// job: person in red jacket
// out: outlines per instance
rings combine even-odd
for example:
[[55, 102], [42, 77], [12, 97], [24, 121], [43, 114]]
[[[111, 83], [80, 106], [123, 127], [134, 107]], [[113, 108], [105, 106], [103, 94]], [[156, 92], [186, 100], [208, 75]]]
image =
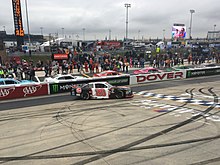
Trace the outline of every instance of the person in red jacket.
[[88, 71], [89, 66], [88, 68], [88, 62], [86, 60], [84, 64], [85, 68], [85, 72], [89, 72]]

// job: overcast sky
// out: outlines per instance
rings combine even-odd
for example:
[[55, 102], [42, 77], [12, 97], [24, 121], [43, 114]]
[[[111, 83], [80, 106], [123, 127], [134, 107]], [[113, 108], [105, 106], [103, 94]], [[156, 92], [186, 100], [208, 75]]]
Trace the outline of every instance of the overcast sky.
[[[214, 30], [214, 25], [216, 25], [216, 30], [220, 30], [220, 0], [141, 0], [80, 0], [27, 0], [28, 12], [31, 34], [41, 34], [41, 30], [40, 27], [43, 27], [43, 34], [47, 35], [50, 33], [58, 33], [62, 37], [62, 27], [64, 32], [67, 37], [73, 36], [75, 39], [78, 34], [79, 39], [83, 39], [83, 28], [85, 28], [85, 39], [104, 39], [111, 34], [111, 39], [120, 39], [124, 38], [125, 34], [126, 10], [124, 4], [127, 3], [131, 4], [131, 8], [129, 8], [129, 32], [128, 37], [131, 38], [163, 38], [163, 29], [166, 38], [171, 38], [171, 30], [173, 23], [181, 23], [186, 25], [188, 31], [189, 31], [190, 21], [190, 9], [194, 9], [195, 13], [193, 14], [192, 29], [192, 37], [206, 37], [208, 31]], [[8, 34], [14, 33], [14, 28], [12, 8], [12, 4], [11, 0], [1, 0], [0, 11], [0, 31], [5, 29]], [[27, 33], [27, 29], [25, 5], [25, 0], [21, 0], [23, 23], [25, 33]]]

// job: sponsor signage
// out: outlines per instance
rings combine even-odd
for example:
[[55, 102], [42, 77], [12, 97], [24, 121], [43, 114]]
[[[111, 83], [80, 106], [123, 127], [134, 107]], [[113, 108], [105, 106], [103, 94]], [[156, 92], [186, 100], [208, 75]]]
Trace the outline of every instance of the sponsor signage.
[[18, 98], [31, 97], [35, 96], [48, 95], [48, 85], [46, 84], [36, 84], [38, 85], [34, 85], [18, 86], [18, 87], [16, 86], [0, 87], [0, 100], [13, 99]]
[[66, 83], [56, 83], [48, 85], [50, 86], [50, 94], [53, 94], [66, 92], [70, 91], [71, 87], [76, 83], [74, 82], [70, 82]]
[[22, 21], [21, 6], [20, 0], [12, 0], [13, 9], [14, 21], [15, 31], [15, 35], [18, 36], [23, 37], [24, 35], [23, 25]]
[[67, 60], [68, 58], [68, 54], [53, 54], [53, 59], [56, 60]]
[[220, 67], [216, 68], [212, 68], [200, 69], [195, 69], [187, 70], [186, 78], [198, 77], [205, 76], [215, 75], [220, 74]]
[[185, 78], [186, 76], [185, 71], [179, 71], [175, 72], [169, 72], [157, 73], [147, 74], [143, 74], [135, 75], [131, 76], [130, 80], [130, 84], [136, 84], [150, 82], [160, 81], [169, 80]]

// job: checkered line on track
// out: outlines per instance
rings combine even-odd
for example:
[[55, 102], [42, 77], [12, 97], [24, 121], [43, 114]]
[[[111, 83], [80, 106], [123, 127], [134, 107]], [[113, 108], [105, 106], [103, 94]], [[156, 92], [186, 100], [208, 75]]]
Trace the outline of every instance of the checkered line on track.
[[[164, 99], [180, 102], [192, 104], [206, 106], [210, 106], [216, 103], [213, 102], [200, 100], [187, 98], [174, 96], [161, 94], [157, 94], [148, 92], [141, 91], [143, 92], [139, 92], [135, 94], [138, 95], [142, 95], [146, 97], [150, 97]], [[220, 104], [219, 103], [214, 107], [219, 108], [220, 108]]]

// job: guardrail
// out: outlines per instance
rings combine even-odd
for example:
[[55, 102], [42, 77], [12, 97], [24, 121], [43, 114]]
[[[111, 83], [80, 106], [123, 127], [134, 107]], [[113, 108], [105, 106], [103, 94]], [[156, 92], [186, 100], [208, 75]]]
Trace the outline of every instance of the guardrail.
[[41, 83], [37, 84], [30, 84], [17, 86], [15, 85], [11, 85], [3, 87], [0, 87], [0, 100], [14, 99], [21, 98], [32, 97], [37, 96], [48, 95], [49, 93], [49, 85], [44, 83]]
[[186, 74], [186, 78], [191, 78], [196, 77], [207, 76], [216, 75], [220, 74], [220, 67], [213, 67], [211, 68], [200, 68], [188, 69]]
[[56, 94], [65, 92], [69, 92], [72, 86], [77, 84], [81, 84], [93, 82], [106, 81], [113, 85], [118, 86], [127, 85], [140, 84], [152, 82], [161, 81], [180, 79], [190, 78], [197, 77], [205, 76], [216, 75], [220, 74], [220, 67], [212, 67], [208, 68], [199, 68], [187, 69], [183, 69], [179, 71], [166, 72], [158, 73], [145, 74], [131, 75], [121, 75], [105, 77], [97, 77], [78, 80], [70, 82], [62, 83], [47, 83], [31, 84], [16, 86], [17, 85], [11, 86], [4, 86], [0, 87], [0, 100], [14, 99], [38, 96]]

